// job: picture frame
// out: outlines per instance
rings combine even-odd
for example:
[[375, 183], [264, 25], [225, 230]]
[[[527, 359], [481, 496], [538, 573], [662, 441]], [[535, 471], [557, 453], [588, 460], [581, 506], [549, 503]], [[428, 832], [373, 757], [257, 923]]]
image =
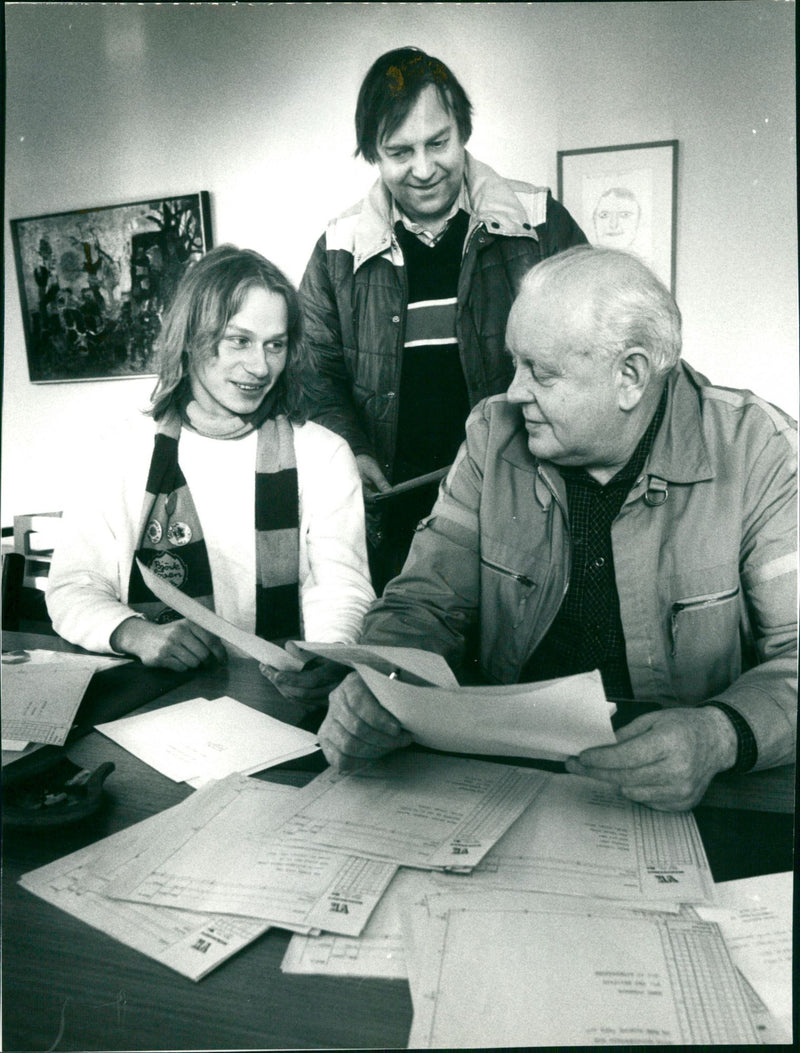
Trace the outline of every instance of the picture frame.
[[37, 384], [133, 378], [155, 374], [151, 355], [163, 314], [186, 267], [212, 247], [209, 192], [186, 194], [10, 220], [26, 346], [30, 382]]
[[637, 255], [653, 270], [674, 295], [676, 269], [677, 195], [678, 139], [559, 151], [557, 151], [557, 196], [583, 230], [591, 244], [616, 247]]

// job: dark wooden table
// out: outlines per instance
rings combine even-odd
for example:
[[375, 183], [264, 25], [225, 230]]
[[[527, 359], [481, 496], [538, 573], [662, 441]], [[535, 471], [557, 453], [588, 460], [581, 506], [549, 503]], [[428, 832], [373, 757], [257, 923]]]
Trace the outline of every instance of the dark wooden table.
[[[407, 982], [283, 975], [279, 967], [290, 938], [287, 932], [271, 930], [197, 984], [128, 948], [18, 887], [19, 876], [179, 802], [192, 791], [153, 770], [95, 731], [67, 746], [68, 756], [88, 769], [110, 759], [117, 767], [106, 783], [108, 803], [102, 812], [74, 827], [34, 833], [7, 830], [4, 842], [3, 903], [3, 1049], [9, 1051], [405, 1048], [413, 1015]], [[751, 801], [737, 782], [717, 788], [714, 804], [704, 804], [695, 813], [716, 881], [786, 870], [792, 867], [793, 815], [787, 809], [791, 771], [766, 773]], [[204, 671], [144, 708], [193, 698], [228, 695], [291, 723], [299, 723], [305, 712], [280, 698], [250, 660]], [[321, 754], [270, 770], [268, 778], [301, 786], [323, 767]], [[54, 646], [56, 641], [4, 634], [4, 646]]]

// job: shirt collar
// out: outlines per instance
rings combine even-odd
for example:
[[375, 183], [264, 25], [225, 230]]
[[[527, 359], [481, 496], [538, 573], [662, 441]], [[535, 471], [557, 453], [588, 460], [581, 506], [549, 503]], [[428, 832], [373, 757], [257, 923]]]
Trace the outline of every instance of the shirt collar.
[[393, 196], [391, 200], [391, 222], [393, 229], [399, 221], [408, 230], [429, 246], [435, 245], [442, 237], [455, 215], [461, 210], [471, 214], [465, 181], [462, 181], [459, 193], [451, 208], [441, 229], [434, 234], [422, 224], [416, 222], [410, 219], [402, 210]]

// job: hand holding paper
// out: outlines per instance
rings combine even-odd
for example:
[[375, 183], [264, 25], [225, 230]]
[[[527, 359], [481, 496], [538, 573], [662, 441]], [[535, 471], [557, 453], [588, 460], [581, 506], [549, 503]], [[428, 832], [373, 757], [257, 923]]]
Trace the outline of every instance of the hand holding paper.
[[350, 645], [338, 643], [308, 643], [304, 641], [290, 642], [286, 650], [271, 642], [239, 629], [159, 577], [137, 560], [145, 584], [163, 602], [187, 619], [259, 661], [266, 668], [282, 671], [299, 671], [304, 669], [311, 655], [354, 667], [357, 661], [389, 673], [394, 669], [402, 669], [416, 682], [432, 683], [442, 686], [456, 686], [456, 681], [445, 660], [438, 655], [416, 649], [366, 645]]
[[447, 751], [556, 760], [561, 761], [592, 746], [609, 745], [616, 741], [610, 718], [616, 707], [605, 699], [599, 671], [532, 684], [459, 687], [454, 678], [440, 686], [406, 682], [406, 678], [380, 672], [373, 664], [353, 663], [359, 677], [349, 676], [331, 696], [328, 714], [319, 731], [320, 744], [331, 766], [344, 770], [408, 744], [413, 739], [423, 745]]
[[282, 648], [270, 642], [238, 628], [220, 617], [155, 574], [137, 559], [137, 564], [147, 587], [161, 600], [184, 617], [195, 623], [210, 633], [235, 646], [260, 662], [278, 669], [301, 669], [304, 661], [292, 657]]
[[[586, 748], [616, 742], [610, 719], [614, 706], [606, 701], [599, 672], [529, 684], [477, 687], [435, 687], [412, 685], [362, 665], [356, 665], [357, 672], [375, 697], [371, 705], [363, 691], [346, 680], [335, 700], [333, 695], [328, 719], [320, 730], [320, 741], [328, 759], [350, 756], [374, 756], [403, 744], [396, 729], [401, 727], [423, 745], [449, 751], [560, 760]], [[361, 724], [351, 716], [360, 713]], [[346, 742], [342, 730], [351, 732]]]
[[[605, 699], [599, 672], [534, 684], [461, 689], [442, 656], [410, 648], [296, 642], [291, 652], [236, 628], [139, 564], [146, 585], [173, 609], [275, 670], [303, 670], [305, 653], [356, 668], [363, 681], [349, 675], [331, 694], [329, 712], [320, 730], [320, 744], [333, 767], [345, 768], [375, 759], [412, 741], [412, 736], [425, 746], [452, 751], [563, 760], [593, 746], [612, 745], [616, 740], [609, 720], [613, 709]], [[288, 691], [302, 694], [304, 677], [288, 683]], [[321, 701], [327, 691], [325, 670], [315, 697]], [[398, 671], [404, 676], [402, 681], [392, 675]], [[278, 676], [276, 686], [283, 690]]]
[[[347, 668], [335, 660], [316, 655], [309, 660], [300, 650], [298, 645], [288, 640], [285, 648], [289, 655], [306, 662], [300, 670], [277, 670], [272, 666], [259, 664], [260, 671], [287, 700], [313, 708], [326, 704], [331, 691], [339, 684], [347, 673]], [[333, 652], [340, 645], [330, 645]]]
[[[584, 775], [619, 786], [624, 796], [652, 807], [671, 811], [688, 810], [699, 802], [713, 776], [731, 765], [735, 757], [735, 734], [729, 720], [716, 709], [709, 707], [676, 707], [642, 715], [620, 729], [616, 743], [609, 748], [589, 749], [579, 757], [570, 759], [567, 768], [571, 774]], [[720, 723], [725, 736], [730, 735], [729, 753], [725, 752], [726, 737], [718, 737]]]
[[116, 651], [137, 657], [145, 666], [171, 669], [180, 672], [197, 667], [213, 659], [223, 663], [227, 657], [225, 649], [216, 636], [189, 620], [182, 619], [163, 624], [157, 624], [142, 618], [130, 617], [117, 626], [111, 636], [110, 645]]
[[351, 770], [411, 743], [413, 737], [392, 714], [381, 705], [357, 673], [351, 673], [331, 695], [328, 712], [318, 732], [319, 743], [330, 765], [341, 771]]

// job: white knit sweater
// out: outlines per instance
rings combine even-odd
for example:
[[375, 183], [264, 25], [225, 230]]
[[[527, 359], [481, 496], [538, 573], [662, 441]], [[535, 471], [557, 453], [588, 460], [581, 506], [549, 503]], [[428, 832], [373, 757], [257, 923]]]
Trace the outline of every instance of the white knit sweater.
[[[109, 640], [117, 626], [136, 612], [126, 605], [129, 577], [153, 445], [154, 422], [141, 414], [123, 423], [109, 438], [98, 443], [95, 457], [83, 475], [84, 485], [64, 513], [61, 536], [51, 564], [46, 603], [56, 631], [67, 640], [95, 652], [111, 652]], [[345, 441], [320, 425], [311, 422], [293, 427], [298, 475], [300, 514], [299, 574], [303, 638], [323, 642], [353, 642], [357, 637], [365, 611], [374, 598], [367, 565], [361, 484], [354, 457]], [[256, 446], [255, 432], [240, 440], [217, 440], [183, 430], [178, 457], [194, 499], [208, 548], [217, 613], [240, 628], [253, 633], [255, 622], [255, 536], [253, 507]]]

